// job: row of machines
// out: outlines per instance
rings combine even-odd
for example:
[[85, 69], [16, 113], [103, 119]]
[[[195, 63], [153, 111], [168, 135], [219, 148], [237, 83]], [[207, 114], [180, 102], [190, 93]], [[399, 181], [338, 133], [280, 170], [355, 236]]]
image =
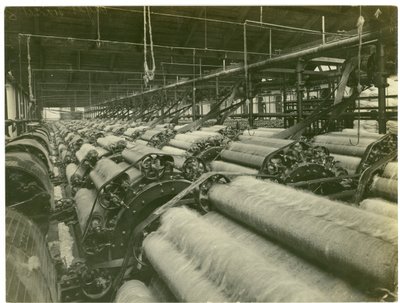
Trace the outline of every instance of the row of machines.
[[57, 285], [58, 277], [55, 265], [50, 255], [45, 236], [49, 231], [49, 218], [54, 208], [54, 185], [60, 181], [60, 172], [55, 164], [56, 159], [52, 142], [51, 130], [45, 125], [31, 125], [29, 131], [6, 142], [5, 153], [5, 173], [6, 235], [5, 239], [6, 249], [6, 302], [57, 302]]
[[[43, 173], [49, 180], [48, 212], [40, 212], [40, 220], [26, 210], [25, 215], [41, 223], [45, 222], [58, 233], [54, 238], [48, 236], [47, 243], [56, 247], [55, 260], [57, 301], [113, 301], [117, 302], [170, 301], [369, 301], [396, 299], [397, 243], [397, 205], [392, 190], [397, 190], [396, 135], [357, 136], [346, 131], [297, 140], [273, 138], [281, 129], [263, 128], [241, 131], [219, 125], [193, 129], [187, 126], [166, 124], [152, 125], [119, 120], [103, 120], [58, 121], [46, 127], [48, 145], [47, 168]], [[354, 203], [346, 204], [333, 199], [339, 199]], [[11, 183], [18, 179], [10, 173]], [[388, 179], [391, 185], [385, 188]]]

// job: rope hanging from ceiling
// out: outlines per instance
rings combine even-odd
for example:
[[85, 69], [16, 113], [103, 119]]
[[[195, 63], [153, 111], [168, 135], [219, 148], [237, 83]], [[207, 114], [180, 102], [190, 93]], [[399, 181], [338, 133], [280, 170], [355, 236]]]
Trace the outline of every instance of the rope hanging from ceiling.
[[99, 19], [99, 8], [98, 6], [96, 11], [97, 13], [97, 43], [96, 41], [97, 47], [99, 47], [101, 46], [100, 26]]
[[[152, 28], [151, 24], [150, 7], [148, 7], [144, 6], [143, 10], [144, 28], [144, 80], [146, 87], [148, 83], [154, 79], [156, 65], [155, 64], [153, 45]], [[150, 41], [150, 46], [152, 62], [152, 68], [150, 69], [147, 62], [147, 26], [148, 28], [149, 35]]]
[[30, 46], [30, 36], [28, 36], [27, 39], [27, 52], [28, 70], [28, 76], [29, 94], [30, 100], [31, 102], [35, 102], [35, 99], [33, 94], [32, 83], [32, 76], [31, 63]]
[[[361, 5], [360, 8], [360, 12], [358, 20], [356, 25], [358, 33], [359, 40], [358, 49], [358, 81], [357, 88], [359, 95], [362, 91], [362, 86], [360, 82], [361, 80], [361, 60], [362, 40], [363, 26], [365, 22], [365, 20], [361, 13]], [[352, 144], [351, 139], [349, 139], [351, 145], [358, 145], [360, 140], [360, 122], [361, 118], [360, 111], [360, 98], [358, 98], [358, 110], [357, 131], [357, 142], [356, 144]]]

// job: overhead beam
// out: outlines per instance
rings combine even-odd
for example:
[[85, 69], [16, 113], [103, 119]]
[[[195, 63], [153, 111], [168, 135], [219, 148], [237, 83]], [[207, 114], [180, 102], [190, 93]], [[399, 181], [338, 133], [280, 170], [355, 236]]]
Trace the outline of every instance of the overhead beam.
[[[259, 70], [266, 67], [290, 61], [294, 61], [300, 58], [306, 59], [313, 55], [320, 55], [331, 50], [357, 44], [359, 41], [359, 36], [355, 36], [346, 38], [328, 43], [289, 53], [280, 55], [280, 56], [264, 60], [247, 65], [248, 70]], [[104, 104], [108, 104], [121, 101], [127, 98], [138, 97], [144, 94], [150, 94], [158, 92], [162, 90], [169, 89], [186, 85], [190, 85], [194, 83], [210, 80], [219, 77], [234, 75], [243, 73], [244, 69], [243, 65], [234, 68], [223, 70], [219, 72], [188, 80], [154, 89], [149, 90], [142, 93], [134, 94], [121, 98], [115, 98], [102, 103]], [[379, 36], [383, 35], [385, 31], [380, 32], [369, 32], [362, 34], [363, 41], [371, 40], [375, 39]]]
[[325, 57], [318, 57], [310, 60], [310, 62], [321, 64], [334, 65], [339, 65], [344, 63], [345, 61], [346, 60], [341, 58]]
[[[340, 72], [338, 71], [318, 71], [308, 70], [304, 70], [302, 73], [305, 75], [311, 75], [327, 77], [331, 77], [340, 75]], [[274, 73], [283, 74], [281, 73], [290, 74], [294, 74], [296, 73], [296, 69], [282, 68], [270, 68], [262, 70], [262, 72], [269, 73]]]

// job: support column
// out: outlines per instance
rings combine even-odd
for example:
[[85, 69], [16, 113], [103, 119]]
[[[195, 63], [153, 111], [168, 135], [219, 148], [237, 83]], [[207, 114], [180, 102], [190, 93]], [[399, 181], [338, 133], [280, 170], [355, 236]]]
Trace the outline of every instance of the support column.
[[[283, 74], [283, 111], [282, 111], [285, 115], [287, 112], [287, 101], [286, 84], [286, 74]], [[286, 116], [284, 116], [284, 128], [288, 128], [288, 122]]]
[[[192, 91], [192, 121], [195, 121], [196, 119], [196, 86], [195, 82], [193, 82]], [[196, 53], [194, 48], [193, 51], [193, 56], [192, 60], [193, 66], [193, 79], [197, 78], [196, 77], [196, 67], [195, 55]]]
[[253, 127], [254, 118], [253, 117], [253, 96], [252, 87], [251, 74], [249, 74], [248, 77], [249, 77], [248, 86], [249, 94], [248, 92], [249, 104], [249, 126], [252, 127]]
[[385, 72], [385, 53], [384, 44], [379, 40], [377, 47], [377, 67], [378, 73], [377, 77], [378, 95], [378, 110], [379, 114], [378, 118], [379, 130], [379, 134], [386, 134], [386, 92], [385, 90], [387, 86], [387, 80]]
[[[166, 92], [164, 89], [162, 92], [162, 97], [160, 99], [161, 103], [160, 101], [161, 116], [164, 117], [164, 105], [165, 107], [167, 103]], [[161, 119], [160, 123], [164, 123], [164, 118], [162, 118], [162, 121]], [[164, 85], [165, 87], [165, 84]]]
[[296, 69], [297, 81], [296, 85], [297, 97], [297, 123], [301, 121], [303, 118], [303, 103], [302, 105], [303, 97], [303, 83], [302, 79], [304, 68], [304, 64], [302, 59], [299, 59], [297, 63]]
[[192, 121], [195, 121], [196, 119], [196, 88], [195, 83], [193, 83], [193, 87], [192, 100]]
[[218, 100], [219, 92], [219, 79], [220, 78], [216, 77], [216, 93], [215, 91], [216, 95], [216, 100]]

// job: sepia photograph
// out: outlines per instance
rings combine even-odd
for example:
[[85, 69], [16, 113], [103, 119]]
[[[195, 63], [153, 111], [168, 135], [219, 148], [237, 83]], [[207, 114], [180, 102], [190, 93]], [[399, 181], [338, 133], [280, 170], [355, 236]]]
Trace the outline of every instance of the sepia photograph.
[[32, 3], [23, 7], [8, 1], [3, 7], [4, 27], [4, 181], [1, 185], [4, 192], [4, 294], [0, 300], [6, 302], [103, 302], [128, 303], [151, 302], [398, 302], [398, 6], [377, 3], [370, 5], [301, 5], [265, 4], [153, 5], [142, 3], [109, 6], [67, 3], [57, 6]]

